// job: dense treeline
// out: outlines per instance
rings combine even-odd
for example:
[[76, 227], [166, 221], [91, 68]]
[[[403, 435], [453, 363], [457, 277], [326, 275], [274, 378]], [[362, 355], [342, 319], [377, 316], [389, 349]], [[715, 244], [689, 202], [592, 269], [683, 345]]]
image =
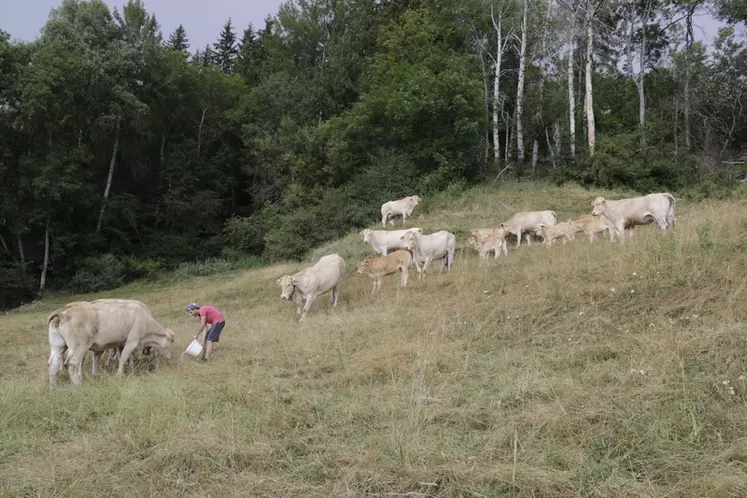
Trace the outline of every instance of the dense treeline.
[[[190, 261], [214, 258], [223, 263], [257, 256], [267, 260], [298, 257], [317, 244], [375, 220], [382, 202], [414, 193], [427, 194], [454, 184], [543, 176], [604, 186], [627, 185], [638, 189], [707, 190], [747, 140], [747, 120], [744, 115], [747, 50], [735, 33], [747, 16], [742, 0], [463, 0], [288, 0], [260, 29], [250, 26], [239, 33], [229, 20], [213, 46], [192, 47], [182, 26], [165, 39], [154, 16], [137, 0], [113, 12], [101, 1], [63, 0], [33, 43], [18, 43], [0, 31], [0, 307], [14, 305], [49, 286], [84, 291], [109, 287]], [[694, 40], [693, 15], [708, 10], [727, 22], [710, 49]]]

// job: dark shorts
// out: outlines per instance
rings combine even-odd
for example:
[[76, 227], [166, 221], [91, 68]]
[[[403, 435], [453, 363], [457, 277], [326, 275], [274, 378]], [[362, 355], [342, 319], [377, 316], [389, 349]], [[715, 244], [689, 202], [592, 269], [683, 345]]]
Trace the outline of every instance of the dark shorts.
[[220, 323], [213, 324], [208, 333], [206, 337], [207, 340], [213, 342], [219, 342], [219, 339], [221, 332], [225, 325], [225, 322], [218, 322]]

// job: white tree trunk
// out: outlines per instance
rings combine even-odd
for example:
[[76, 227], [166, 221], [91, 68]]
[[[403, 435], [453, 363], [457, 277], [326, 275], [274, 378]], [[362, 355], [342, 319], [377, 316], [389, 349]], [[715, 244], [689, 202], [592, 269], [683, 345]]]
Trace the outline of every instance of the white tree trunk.
[[11, 253], [7, 244], [1, 233], [0, 236], [0, 244], [1, 244], [3, 248], [5, 253], [10, 255]]
[[569, 28], [569, 33], [568, 44], [569, 48], [568, 53], [568, 65], [567, 69], [568, 91], [569, 115], [570, 152], [572, 160], [575, 158], [576, 150], [576, 135], [575, 112], [574, 76], [574, 66], [575, 40], [573, 30]]
[[524, 0], [523, 5], [523, 14], [521, 28], [521, 38], [519, 56], [519, 66], [517, 90], [515, 118], [516, 126], [517, 160], [516, 159], [517, 168], [517, 172], [520, 173], [522, 169], [524, 161], [524, 143], [522, 117], [523, 117], [523, 98], [526, 60], [527, 32], [527, 22], [528, 0]]
[[43, 267], [40, 280], [40, 285], [38, 294], [41, 296], [45, 289], [47, 273], [49, 261], [49, 248], [50, 244], [49, 231], [49, 220], [47, 220], [45, 230], [45, 243], [44, 258]]
[[16, 233], [16, 240], [20, 261], [21, 265], [25, 265], [25, 254], [22, 239], [19, 233]]
[[585, 69], [585, 108], [587, 120], [587, 132], [589, 156], [593, 157], [595, 149], [595, 122], [593, 108], [593, 87], [592, 83], [593, 65], [593, 19], [594, 11], [592, 7], [592, 2], [589, 0], [586, 5], [586, 18], [585, 23], [587, 39]]
[[[539, 104], [536, 111], [535, 118], [535, 124], [536, 128], [534, 136], [532, 155], [532, 177], [536, 179], [536, 174], [539, 146], [538, 142], [539, 130], [542, 129], [542, 113], [543, 93], [545, 77], [545, 73], [540, 64], [540, 76], [538, 92], [539, 94]], [[542, 28], [541, 58], [546, 57], [548, 24], [550, 17], [552, 0], [548, 0], [546, 7], [546, 14]], [[551, 148], [549, 141], [548, 142], [548, 148]], [[545, 134], [548, 134], [545, 128]]]
[[556, 168], [556, 156], [554, 147], [550, 139], [549, 132], [549, 131], [546, 127], [545, 130], [545, 138], [548, 145], [548, 149], [550, 154], [551, 161], [553, 169], [554, 171]]
[[115, 134], [115, 138], [106, 185], [104, 193], [104, 201], [102, 206], [100, 212], [97, 224], [96, 231], [98, 233], [100, 232], [109, 195], [116, 164], [116, 159], [120, 136], [120, 125], [119, 127], [120, 120], [118, 117], [117, 121]]
[[500, 82], [501, 76], [502, 56], [507, 45], [508, 37], [504, 39], [502, 27], [503, 11], [499, 11], [497, 21], [494, 14], [492, 3], [491, 6], [491, 18], [496, 34], [496, 52], [494, 64], [493, 97], [493, 111], [492, 115], [493, 135], [493, 155], [496, 171], [500, 171], [500, 156], [501, 152], [500, 141], [500, 121], [503, 110], [503, 100], [500, 94]]
[[647, 1], [641, 21], [641, 34], [642, 32], [640, 48], [640, 66], [637, 85], [638, 86], [639, 102], [639, 122], [641, 137], [641, 148], [643, 149], [646, 143], [644, 127], [645, 125], [645, 93], [644, 84], [645, 68], [647, 59], [646, 52], [646, 31], [649, 12], [649, 6]]

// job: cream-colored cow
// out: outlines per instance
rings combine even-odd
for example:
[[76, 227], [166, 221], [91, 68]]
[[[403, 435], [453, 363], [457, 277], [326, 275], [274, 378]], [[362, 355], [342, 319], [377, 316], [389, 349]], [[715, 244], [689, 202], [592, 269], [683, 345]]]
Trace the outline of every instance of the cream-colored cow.
[[495, 227], [481, 228], [475, 228], [470, 231], [471, 235], [477, 239], [491, 237], [489, 236], [505, 237], [506, 233], [506, 229], [500, 225]]
[[446, 231], [441, 231], [425, 236], [420, 228], [407, 233], [403, 237], [406, 249], [412, 252], [413, 258], [418, 271], [418, 279], [421, 281], [429, 264], [436, 260], [441, 260], [441, 267], [439, 274], [446, 268], [450, 271], [453, 261], [456, 243], [455, 235]]
[[363, 237], [363, 242], [370, 245], [375, 251], [382, 255], [386, 256], [390, 250], [400, 249], [404, 247], [404, 242], [402, 238], [408, 231], [418, 229], [414, 228], [405, 230], [374, 230], [367, 228], [360, 232]]
[[561, 238], [563, 239], [563, 244], [574, 240], [575, 234], [581, 225], [573, 220], [567, 220], [551, 226], [543, 226], [536, 229], [536, 233], [544, 239], [544, 243], [548, 246], [552, 244], [554, 240]]
[[632, 228], [636, 225], [641, 225], [650, 223], [652, 219], [664, 231], [675, 224], [675, 209], [676, 201], [670, 193], [653, 193], [649, 195], [619, 200], [607, 200], [602, 197], [597, 197], [592, 203], [592, 214], [606, 217], [611, 223], [616, 234], [622, 242], [623, 234], [627, 231], [630, 237], [633, 233]]
[[383, 277], [400, 271], [401, 281], [400, 286], [403, 288], [407, 286], [408, 276], [408, 269], [412, 262], [412, 254], [407, 250], [397, 250], [387, 255], [374, 258], [365, 259], [360, 262], [357, 269], [358, 274], [370, 276], [374, 281], [372, 291], [372, 295], [376, 293], [380, 288]]
[[516, 248], [520, 245], [522, 234], [526, 234], [525, 239], [528, 245], [531, 245], [529, 233], [541, 227], [555, 225], [557, 222], [555, 211], [548, 211], [521, 212], [517, 213], [508, 220], [500, 225], [504, 228], [507, 234], [514, 234], [517, 239]]
[[494, 254], [494, 259], [498, 258], [502, 249], [507, 258], [507, 244], [504, 236], [490, 235], [484, 238], [479, 238], [475, 236], [471, 236], [468, 240], [468, 245], [478, 251], [480, 257], [485, 261], [487, 261], [488, 254], [492, 251]]
[[59, 309], [48, 316], [48, 324], [50, 351], [49, 366], [50, 385], [55, 386], [57, 374], [62, 370], [63, 363], [67, 365], [72, 382], [77, 385], [82, 383], [82, 365], [84, 357], [89, 350], [94, 352], [94, 367], [102, 353], [111, 348], [122, 346], [117, 373], [118, 377], [124, 375], [124, 366], [135, 349], [148, 344], [153, 344], [162, 348], [165, 356], [170, 357], [169, 345], [174, 342], [175, 334], [171, 329], [163, 327], [144, 303], [132, 300], [100, 300], [96, 302], [80, 302]]
[[569, 218], [567, 221], [573, 221], [579, 224], [578, 226], [577, 233], [582, 232], [589, 237], [589, 241], [593, 242], [595, 235], [601, 233], [608, 232], [611, 241], [615, 241], [614, 229], [610, 221], [605, 216], [597, 216], [590, 214], [586, 214]]
[[332, 291], [331, 305], [334, 309], [338, 303], [345, 266], [344, 260], [337, 254], [332, 254], [323, 257], [313, 266], [304, 269], [293, 275], [285, 275], [276, 280], [281, 289], [281, 300], [292, 300], [295, 295], [297, 306], [297, 314], [301, 315], [300, 321], [304, 319], [309, 309], [317, 297]]
[[415, 195], [413, 196], [409, 196], [399, 200], [391, 201], [385, 203], [381, 206], [382, 224], [385, 229], [389, 217], [393, 218], [389, 221], [394, 225], [393, 217], [402, 216], [403, 220], [403, 226], [405, 225], [407, 217], [411, 215], [413, 210], [422, 200], [419, 196]]

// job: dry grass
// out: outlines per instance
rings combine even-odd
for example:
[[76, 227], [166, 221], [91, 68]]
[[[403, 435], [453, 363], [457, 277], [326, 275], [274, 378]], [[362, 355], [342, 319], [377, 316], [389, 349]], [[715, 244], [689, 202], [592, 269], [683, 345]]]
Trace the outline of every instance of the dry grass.
[[470, 190], [457, 199], [433, 198], [412, 220], [426, 230], [449, 229], [457, 233], [458, 249], [453, 270], [438, 277], [434, 266], [422, 284], [412, 269], [409, 288], [397, 291], [398, 276], [385, 278], [380, 296], [369, 297], [370, 279], [354, 275], [357, 258], [371, 254], [355, 234], [316, 253], [338, 249], [348, 262], [340, 309], [331, 312], [327, 295], [316, 301], [305, 324], [296, 323], [295, 305], [280, 301], [275, 278], [304, 265], [282, 265], [237, 274], [191, 279], [171, 285], [130, 285], [106, 296], [142, 299], [178, 335], [176, 351], [185, 349], [197, 323], [181, 310], [191, 301], [219, 305], [229, 321], [212, 364], [157, 359], [154, 365], [140, 365], [137, 375], [116, 379], [112, 368], [75, 390], [63, 372], [56, 391], [48, 391], [45, 317], [51, 309], [80, 296], [61, 297], [33, 309], [11, 312], [0, 324], [4, 345], [0, 358], [0, 494], [10, 496], [475, 496], [699, 496], [743, 496], [747, 494], [747, 427], [744, 323], [747, 306], [747, 207], [741, 202], [678, 204], [677, 228], [665, 237], [654, 227], [644, 227], [622, 245], [578, 240], [573, 244], [509, 248], [509, 257], [484, 266], [465, 245], [468, 228], [499, 222], [521, 208], [551, 208], [562, 218], [590, 211], [589, 203], [598, 193], [575, 188], [514, 187]]

